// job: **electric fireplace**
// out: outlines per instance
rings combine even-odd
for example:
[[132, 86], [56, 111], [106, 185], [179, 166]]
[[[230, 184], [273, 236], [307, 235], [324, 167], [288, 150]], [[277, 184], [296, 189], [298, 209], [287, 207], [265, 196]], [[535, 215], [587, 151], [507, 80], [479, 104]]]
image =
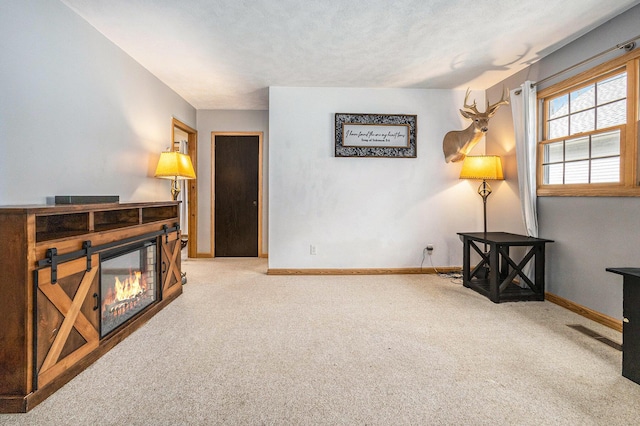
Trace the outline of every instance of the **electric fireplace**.
[[107, 252], [101, 256], [100, 265], [100, 287], [101, 307], [100, 336], [104, 337], [152, 304], [156, 301], [158, 292], [157, 288], [158, 276], [156, 255], [157, 256], [156, 240], [150, 240]]
[[0, 240], [10, 247], [0, 257], [0, 311], [1, 318], [0, 345], [0, 413], [28, 412], [138, 329], [182, 294], [179, 201], [159, 201], [155, 202], [36, 205], [0, 207]]

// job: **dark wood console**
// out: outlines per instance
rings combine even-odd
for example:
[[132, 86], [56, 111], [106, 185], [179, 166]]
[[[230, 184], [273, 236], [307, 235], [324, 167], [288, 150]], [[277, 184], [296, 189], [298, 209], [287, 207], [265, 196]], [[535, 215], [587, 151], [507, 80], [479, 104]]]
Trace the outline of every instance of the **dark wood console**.
[[[180, 256], [179, 201], [166, 202], [76, 205], [16, 206], [0, 207], [0, 354], [0, 413], [28, 411], [70, 380], [135, 330], [182, 293]], [[103, 256], [136, 244], [154, 247], [148, 256], [145, 248], [140, 263], [146, 263], [147, 274], [153, 282], [152, 299], [113, 330], [101, 335], [101, 296], [101, 263]]]
[[623, 328], [622, 332], [623, 342], [622, 371], [622, 375], [640, 385], [640, 268], [607, 268], [606, 271], [618, 274], [623, 276]]

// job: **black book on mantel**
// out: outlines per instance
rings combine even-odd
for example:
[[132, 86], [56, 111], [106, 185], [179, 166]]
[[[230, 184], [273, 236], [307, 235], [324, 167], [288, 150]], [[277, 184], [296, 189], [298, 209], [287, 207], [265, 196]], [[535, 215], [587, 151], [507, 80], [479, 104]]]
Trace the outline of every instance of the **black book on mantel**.
[[55, 204], [63, 204], [67, 205], [80, 204], [91, 204], [114, 203], [119, 203], [119, 196], [115, 195], [109, 195], [87, 196], [74, 196], [67, 195], [63, 196], [55, 196]]

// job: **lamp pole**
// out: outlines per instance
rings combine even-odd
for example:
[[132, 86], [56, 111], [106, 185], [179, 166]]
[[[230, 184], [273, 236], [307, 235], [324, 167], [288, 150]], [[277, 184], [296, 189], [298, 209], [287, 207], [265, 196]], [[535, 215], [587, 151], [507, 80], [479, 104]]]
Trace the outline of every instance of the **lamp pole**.
[[178, 179], [178, 175], [174, 177], [176, 178], [172, 179], [171, 192], [174, 201], [176, 201], [181, 190]]
[[[488, 183], [487, 184], [486, 179], [483, 179], [483, 183], [479, 186], [478, 191], [479, 195], [483, 198], [483, 210], [484, 238], [487, 239], [487, 197], [491, 194], [492, 190]], [[484, 253], [487, 253], [487, 244], [485, 241], [484, 246]]]
[[486, 239], [487, 229], [487, 215], [486, 211], [487, 201], [488, 196], [491, 194], [492, 190], [488, 183], [483, 178], [483, 183], [479, 186], [478, 191], [479, 195], [483, 198], [483, 207], [484, 229], [484, 235]]

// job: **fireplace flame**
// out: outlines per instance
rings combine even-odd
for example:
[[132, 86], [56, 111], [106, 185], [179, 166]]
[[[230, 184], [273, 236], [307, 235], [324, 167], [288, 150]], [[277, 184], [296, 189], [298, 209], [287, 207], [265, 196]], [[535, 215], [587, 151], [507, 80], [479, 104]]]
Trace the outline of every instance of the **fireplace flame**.
[[115, 277], [115, 302], [123, 301], [135, 298], [142, 294], [145, 291], [141, 285], [141, 272], [136, 270], [133, 274], [130, 272], [129, 276], [122, 281], [117, 277]]
[[[152, 304], [157, 300], [156, 283], [158, 271], [154, 270], [156, 263], [156, 249], [154, 245], [139, 250], [139, 260], [135, 254], [120, 262], [111, 262], [112, 258], [108, 258], [106, 262], [101, 262], [101, 278], [100, 287], [102, 303], [101, 308], [100, 335], [104, 337]], [[127, 267], [121, 263], [128, 263]]]

